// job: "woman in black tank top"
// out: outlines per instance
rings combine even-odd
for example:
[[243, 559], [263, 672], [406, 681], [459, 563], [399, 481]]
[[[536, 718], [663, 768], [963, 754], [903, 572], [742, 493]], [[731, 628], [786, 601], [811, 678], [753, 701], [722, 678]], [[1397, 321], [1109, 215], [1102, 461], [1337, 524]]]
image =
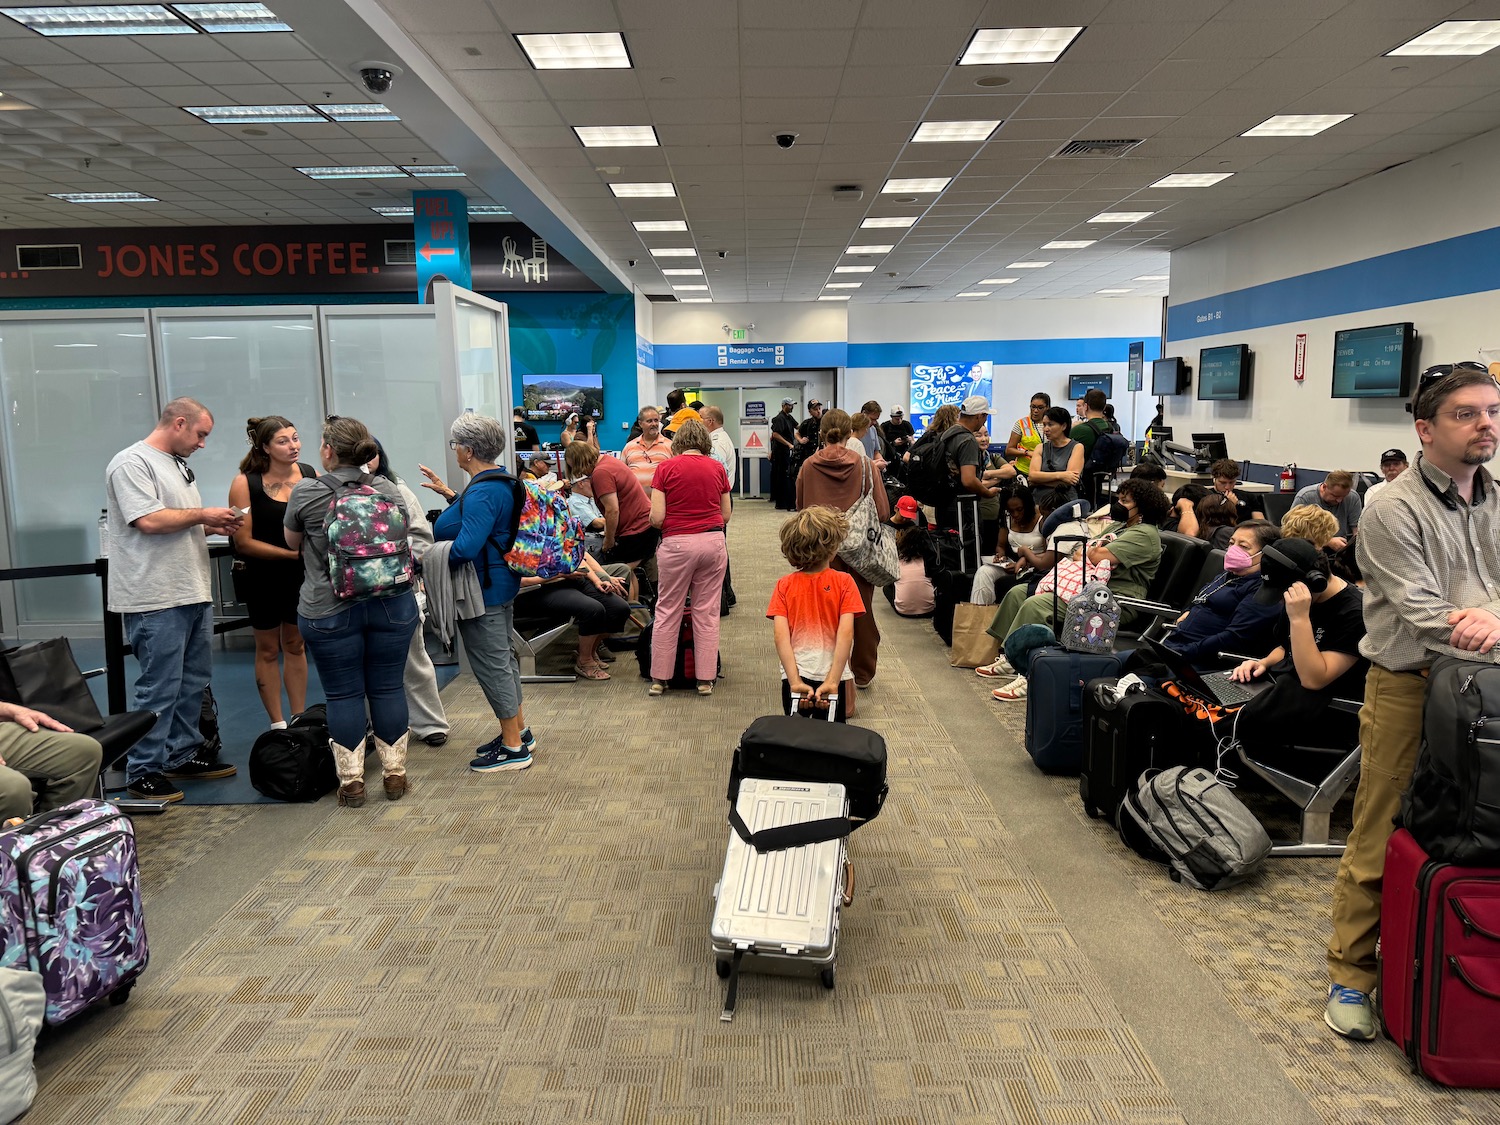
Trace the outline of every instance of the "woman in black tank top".
[[307, 666], [303, 642], [297, 627], [297, 601], [304, 571], [299, 553], [287, 549], [283, 524], [289, 493], [301, 479], [318, 475], [315, 469], [298, 461], [301, 445], [293, 423], [279, 415], [248, 419], [249, 450], [229, 491], [230, 506], [248, 512], [235, 536], [235, 593], [247, 606], [256, 647], [255, 670], [257, 689], [273, 727], [286, 725], [282, 705], [282, 679], [293, 716], [306, 708]]

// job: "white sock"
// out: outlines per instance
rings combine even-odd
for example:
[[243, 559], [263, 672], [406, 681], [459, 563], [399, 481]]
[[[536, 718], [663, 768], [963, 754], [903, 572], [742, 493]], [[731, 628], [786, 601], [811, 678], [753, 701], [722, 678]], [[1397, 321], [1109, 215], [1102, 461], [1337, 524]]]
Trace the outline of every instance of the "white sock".
[[286, 721], [276, 721], [271, 724], [270, 729], [274, 730], [283, 729], [287, 729], [288, 725]]

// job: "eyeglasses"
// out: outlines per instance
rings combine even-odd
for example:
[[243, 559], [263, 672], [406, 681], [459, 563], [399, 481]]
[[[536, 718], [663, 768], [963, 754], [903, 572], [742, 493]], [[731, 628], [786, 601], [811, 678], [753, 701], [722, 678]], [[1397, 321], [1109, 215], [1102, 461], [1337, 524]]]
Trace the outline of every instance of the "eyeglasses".
[[1471, 372], [1489, 374], [1488, 366], [1474, 361], [1464, 361], [1456, 364], [1440, 364], [1427, 368], [1419, 377], [1417, 391], [1412, 401], [1405, 406], [1408, 413], [1415, 413], [1415, 406], [1420, 402], [1422, 397], [1433, 384], [1444, 378], [1455, 373]]
[[449, 450], [456, 450], [461, 443], [455, 440], [451, 440], [447, 443]]
[[185, 458], [173, 454], [172, 456], [184, 478], [187, 484], [194, 484], [196, 479], [194, 471], [189, 466]]
[[1435, 416], [1444, 416], [1451, 417], [1461, 426], [1474, 424], [1482, 415], [1486, 417], [1492, 422], [1500, 421], [1500, 404], [1482, 409], [1470, 408], [1460, 408], [1449, 411], [1441, 411], [1435, 412]]

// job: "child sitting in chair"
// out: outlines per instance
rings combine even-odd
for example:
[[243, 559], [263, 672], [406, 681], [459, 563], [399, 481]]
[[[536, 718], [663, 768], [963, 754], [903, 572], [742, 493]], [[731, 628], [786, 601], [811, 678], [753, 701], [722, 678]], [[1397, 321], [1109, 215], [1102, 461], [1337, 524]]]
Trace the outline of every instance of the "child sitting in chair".
[[799, 712], [815, 716], [828, 710], [831, 697], [836, 697], [834, 719], [840, 723], [854, 716], [854, 684], [849, 659], [853, 643], [854, 617], [863, 612], [862, 598], [851, 576], [829, 568], [849, 528], [843, 515], [832, 508], [813, 506], [785, 520], [780, 532], [781, 552], [795, 570], [777, 581], [766, 615], [774, 621], [775, 646], [783, 669], [782, 708], [789, 711], [794, 694], [799, 700]]

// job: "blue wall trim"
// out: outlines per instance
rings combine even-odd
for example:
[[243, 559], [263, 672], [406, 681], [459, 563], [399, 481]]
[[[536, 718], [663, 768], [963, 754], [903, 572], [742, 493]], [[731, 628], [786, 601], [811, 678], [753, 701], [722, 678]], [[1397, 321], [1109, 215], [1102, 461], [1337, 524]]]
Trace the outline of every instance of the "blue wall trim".
[[[1031, 339], [849, 344], [848, 366], [857, 368], [906, 367], [914, 363], [964, 363], [987, 359], [996, 365], [1037, 365], [1041, 364], [1076, 365], [1127, 362], [1129, 345], [1139, 338], [1113, 338]], [[1160, 340], [1153, 337], [1144, 339], [1146, 362], [1160, 357]]]
[[1500, 283], [1494, 264], [1500, 252], [1500, 228], [1489, 229], [1181, 304], [1168, 306], [1168, 340], [1177, 341], [1265, 327], [1496, 290]]

